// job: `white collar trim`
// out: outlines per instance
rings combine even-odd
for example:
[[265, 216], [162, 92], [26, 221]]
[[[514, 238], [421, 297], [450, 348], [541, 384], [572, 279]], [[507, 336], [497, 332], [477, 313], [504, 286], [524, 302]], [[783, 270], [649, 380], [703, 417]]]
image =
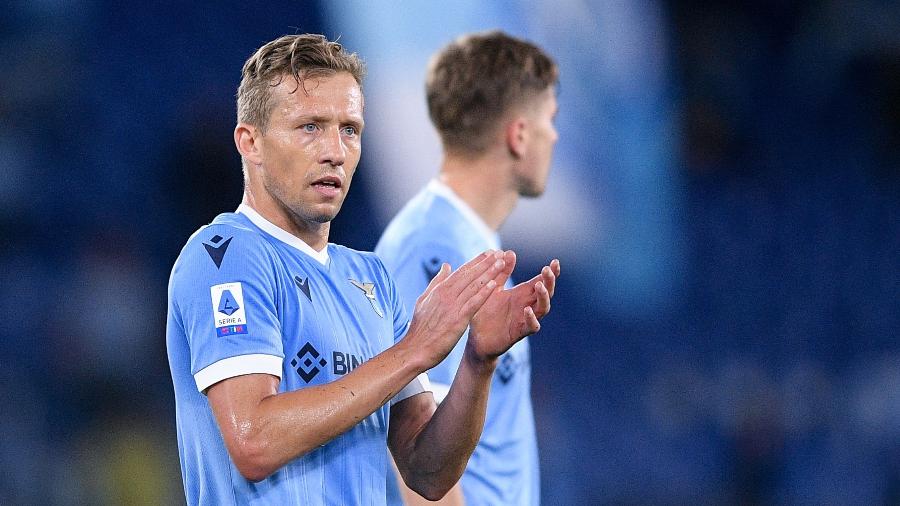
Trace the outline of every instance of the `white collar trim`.
[[428, 191], [445, 199], [470, 223], [486, 243], [493, 249], [500, 250], [500, 243], [498, 234], [488, 226], [480, 216], [461, 198], [448, 186], [437, 179], [431, 179], [426, 187]]
[[316, 251], [308, 244], [299, 238], [275, 225], [266, 219], [255, 210], [247, 204], [241, 203], [237, 209], [237, 212], [243, 214], [255, 225], [268, 234], [284, 243], [297, 249], [311, 257], [323, 265], [327, 265], [329, 260], [328, 249], [327, 245], [320, 251]]

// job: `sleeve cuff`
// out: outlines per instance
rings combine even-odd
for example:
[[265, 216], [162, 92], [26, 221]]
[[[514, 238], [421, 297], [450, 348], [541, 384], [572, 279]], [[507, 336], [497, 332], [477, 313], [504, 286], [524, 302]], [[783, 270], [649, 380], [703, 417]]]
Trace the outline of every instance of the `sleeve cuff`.
[[422, 373], [414, 379], [391, 399], [390, 404], [393, 405], [414, 395], [431, 390], [431, 385], [428, 377], [426, 373]]
[[431, 382], [431, 390], [435, 399], [436, 403], [440, 404], [449, 393], [450, 385], [445, 384], [441, 383]]
[[201, 393], [214, 384], [229, 378], [243, 375], [260, 373], [273, 375], [281, 379], [282, 375], [282, 357], [263, 354], [249, 354], [226, 358], [213, 363], [194, 374], [195, 381], [198, 389]]

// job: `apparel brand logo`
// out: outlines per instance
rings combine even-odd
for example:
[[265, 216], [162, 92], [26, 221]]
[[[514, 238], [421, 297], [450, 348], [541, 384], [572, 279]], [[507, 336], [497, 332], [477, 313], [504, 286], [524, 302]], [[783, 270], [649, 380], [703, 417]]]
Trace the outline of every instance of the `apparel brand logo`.
[[223, 242], [223, 237], [216, 235], [209, 240], [212, 244], [203, 243], [203, 245], [218, 269], [220, 268], [223, 258], [233, 238], [234, 237], [230, 237]]
[[323, 367], [328, 363], [320, 354], [308, 341], [297, 353], [295, 358], [291, 360], [291, 365], [305, 382], [308, 383], [321, 371], [320, 366]]
[[362, 290], [365, 296], [370, 302], [372, 307], [375, 312], [379, 317], [384, 318], [384, 314], [381, 310], [376, 303], [376, 299], [374, 291], [375, 285], [374, 283], [366, 282], [362, 282], [362, 283], [352, 279], [349, 279], [350, 283], [361, 290]]
[[309, 284], [309, 278], [303, 279], [296, 275], [294, 278], [295, 283], [306, 296], [311, 303], [311, 294]]
[[439, 258], [433, 256], [430, 260], [423, 262], [422, 266], [427, 278], [429, 282], [437, 275], [440, 270], [442, 263]]

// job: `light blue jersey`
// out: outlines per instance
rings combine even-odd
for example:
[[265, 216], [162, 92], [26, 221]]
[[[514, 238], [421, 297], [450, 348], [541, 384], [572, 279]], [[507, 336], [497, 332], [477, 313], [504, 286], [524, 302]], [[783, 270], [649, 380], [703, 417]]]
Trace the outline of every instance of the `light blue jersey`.
[[[230, 505], [256, 504], [277, 505], [385, 505], [386, 443], [390, 405], [381, 407], [349, 431], [308, 454], [295, 459], [264, 480], [253, 484], [242, 477], [230, 458], [204, 391], [223, 379], [251, 373], [271, 374], [280, 378], [280, 393], [334, 381], [403, 338], [409, 321], [396, 288], [377, 256], [330, 244], [321, 253], [266, 220], [244, 204], [236, 212], [223, 214], [193, 235], [177, 259], [170, 278], [167, 329], [167, 348], [175, 392], [177, 436], [187, 504]], [[427, 389], [427, 377], [420, 377], [395, 397], [394, 402]]]
[[[527, 339], [523, 339], [501, 357], [492, 382], [484, 431], [462, 478], [463, 489], [467, 505], [534, 505], [539, 503], [539, 473], [536, 439], [530, 392], [530, 353]], [[444, 261], [455, 269], [484, 250], [500, 248], [499, 237], [449, 188], [434, 179], [403, 208], [387, 227], [375, 250], [390, 272], [407, 307], [411, 307]], [[428, 373], [436, 399], [440, 402], [452, 382], [462, 356], [466, 339], [465, 335], [446, 359]]]

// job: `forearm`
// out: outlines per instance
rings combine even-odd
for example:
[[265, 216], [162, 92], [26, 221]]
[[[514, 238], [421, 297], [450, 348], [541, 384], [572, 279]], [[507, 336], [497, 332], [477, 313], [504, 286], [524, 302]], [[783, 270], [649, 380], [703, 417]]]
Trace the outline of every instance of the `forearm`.
[[254, 387], [245, 382], [237, 382], [230, 386], [231, 391], [210, 392], [211, 402], [214, 395], [234, 399], [235, 404], [230, 411], [230, 417], [217, 415], [229, 452], [237, 467], [246, 478], [256, 482], [270, 475], [292, 460], [324, 444], [350, 429], [391, 399], [400, 390], [416, 377], [425, 367], [415, 362], [406, 347], [395, 346], [362, 364], [339, 380], [327, 384], [281, 393], [271, 392], [252, 401], [235, 389]]
[[389, 478], [397, 481], [402, 498], [402, 502], [407, 506], [465, 506], [465, 501], [461, 486], [461, 482], [457, 482], [446, 495], [437, 501], [431, 501], [426, 499], [408, 487], [401, 477], [393, 458], [389, 458], [390, 465]]
[[483, 428], [492, 375], [496, 366], [496, 359], [486, 360], [477, 358], [468, 345], [448, 394], [428, 422], [411, 442], [403, 463], [398, 462], [406, 480], [416, 490], [429, 498], [439, 497], [458, 481], [480, 437]]

